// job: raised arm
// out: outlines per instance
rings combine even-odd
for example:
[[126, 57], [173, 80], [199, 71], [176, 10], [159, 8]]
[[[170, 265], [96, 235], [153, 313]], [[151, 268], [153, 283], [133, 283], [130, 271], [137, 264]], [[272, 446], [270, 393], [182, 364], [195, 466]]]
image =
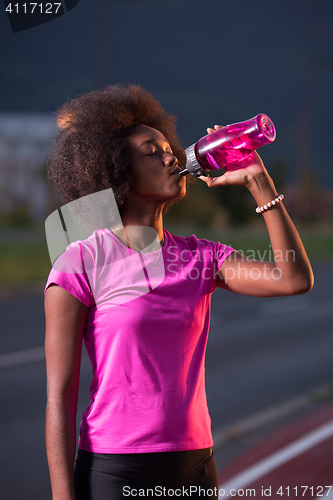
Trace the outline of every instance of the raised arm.
[[82, 339], [88, 308], [77, 299], [59, 286], [51, 286], [46, 290], [45, 298], [46, 333], [45, 340], [47, 375], [46, 441], [46, 446], [52, 490], [53, 500], [75, 500], [74, 485], [74, 463], [76, 443], [76, 420]]
[[[221, 266], [220, 273], [222, 277], [218, 281], [217, 286], [238, 293], [255, 296], [278, 296], [302, 294], [308, 292], [313, 287], [313, 275], [310, 263], [299, 235], [284, 206], [283, 201], [257, 215], [264, 218], [268, 230], [275, 262], [266, 262], [255, 260], [251, 260], [236, 252], [230, 255]], [[255, 152], [242, 161], [243, 168], [225, 173], [222, 177], [199, 177], [210, 187], [218, 187], [222, 190], [224, 185], [245, 185], [250, 191], [260, 208], [275, 199], [278, 195], [273, 182], [263, 164], [259, 155]]]

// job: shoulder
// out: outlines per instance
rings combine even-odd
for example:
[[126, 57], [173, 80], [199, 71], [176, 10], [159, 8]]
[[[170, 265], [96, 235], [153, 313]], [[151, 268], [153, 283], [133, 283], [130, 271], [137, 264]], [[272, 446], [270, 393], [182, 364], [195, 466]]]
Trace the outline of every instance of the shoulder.
[[195, 234], [185, 237], [177, 235], [175, 235], [165, 230], [164, 231], [170, 239], [171, 244], [175, 244], [181, 246], [186, 246], [193, 249], [198, 248], [210, 248], [218, 244], [212, 241], [208, 240], [204, 238], [198, 238]]
[[61, 262], [65, 263], [71, 267], [75, 264], [80, 265], [84, 268], [90, 260], [94, 261], [98, 255], [106, 253], [108, 243], [112, 241], [105, 229], [97, 229], [89, 237], [83, 240], [78, 240], [70, 243], [67, 247], [64, 253], [60, 255], [56, 262]]
[[230, 253], [234, 252], [233, 248], [220, 242], [216, 242], [203, 238], [198, 238], [195, 234], [185, 237], [174, 235], [165, 230], [170, 241], [169, 245], [182, 249], [187, 249], [194, 254], [200, 253], [208, 257], [209, 256], [212, 260], [216, 260], [220, 263], [225, 260], [226, 257], [230, 255]]
[[168, 247], [172, 246], [177, 248], [181, 250], [185, 249], [193, 253], [208, 251], [213, 252], [218, 244], [206, 239], [202, 238], [198, 238], [195, 234], [185, 237], [173, 234], [166, 231], [168, 240]]

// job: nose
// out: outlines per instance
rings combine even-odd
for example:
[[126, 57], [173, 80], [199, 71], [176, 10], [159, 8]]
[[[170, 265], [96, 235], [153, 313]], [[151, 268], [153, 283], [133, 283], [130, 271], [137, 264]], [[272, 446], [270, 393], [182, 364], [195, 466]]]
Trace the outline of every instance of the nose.
[[178, 165], [178, 161], [177, 157], [170, 153], [166, 152], [164, 154], [164, 162], [165, 166], [169, 166]]

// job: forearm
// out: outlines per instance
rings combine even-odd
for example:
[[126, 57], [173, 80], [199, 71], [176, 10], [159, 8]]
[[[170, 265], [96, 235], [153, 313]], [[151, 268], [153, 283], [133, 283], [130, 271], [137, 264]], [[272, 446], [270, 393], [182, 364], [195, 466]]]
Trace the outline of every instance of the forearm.
[[84, 304], [59, 286], [54, 285], [47, 289], [45, 295], [45, 312], [46, 324], [45, 345], [47, 376], [46, 442], [48, 462], [52, 488], [53, 500], [75, 500], [74, 487], [74, 463], [76, 443], [76, 418], [80, 371], [82, 340], [88, 309]]
[[[313, 285], [313, 275], [310, 263], [299, 235], [282, 202], [257, 215], [263, 216], [268, 230], [275, 261], [276, 274], [276, 278], [280, 280], [285, 290], [291, 293], [303, 293], [309, 291]], [[276, 189], [272, 180], [266, 171], [260, 175], [253, 178], [247, 185], [248, 188], [259, 206], [266, 205], [278, 196]]]
[[51, 481], [53, 500], [75, 500], [74, 487], [74, 463], [76, 443], [76, 407], [68, 396], [64, 397], [49, 397], [46, 410], [46, 446], [50, 477]]

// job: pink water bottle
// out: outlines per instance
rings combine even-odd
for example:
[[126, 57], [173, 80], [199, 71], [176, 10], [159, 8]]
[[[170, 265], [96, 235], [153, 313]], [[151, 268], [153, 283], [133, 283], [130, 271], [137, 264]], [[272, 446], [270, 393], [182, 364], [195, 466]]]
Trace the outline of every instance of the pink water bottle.
[[179, 175], [185, 175], [190, 174], [194, 176], [206, 175], [206, 171], [218, 170], [224, 167], [226, 171], [234, 170], [240, 168], [237, 163], [258, 148], [275, 140], [276, 134], [275, 128], [272, 122], [268, 116], [264, 114], [259, 114], [252, 119], [242, 122], [231, 124], [203, 137], [197, 142], [189, 147], [185, 150], [187, 161], [185, 169], [179, 172]]

